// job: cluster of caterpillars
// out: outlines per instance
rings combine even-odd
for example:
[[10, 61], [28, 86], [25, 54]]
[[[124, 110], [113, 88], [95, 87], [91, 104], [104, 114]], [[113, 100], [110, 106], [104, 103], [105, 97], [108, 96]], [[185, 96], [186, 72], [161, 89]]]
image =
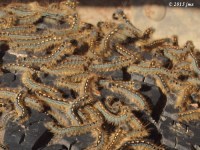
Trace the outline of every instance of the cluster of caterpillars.
[[[29, 117], [30, 109], [34, 109], [40, 112], [44, 112], [52, 116], [55, 121], [45, 123], [45, 125], [54, 135], [73, 136], [89, 133], [97, 140], [85, 149], [111, 150], [120, 149], [120, 150], [135, 149], [161, 150], [165, 148], [148, 140], [150, 132], [147, 125], [137, 118], [134, 112], [142, 112], [151, 117], [151, 103], [143, 96], [139, 90], [141, 84], [137, 81], [119, 80], [113, 79], [109, 73], [119, 70], [126, 70], [128, 74], [136, 73], [153, 76], [156, 84], [164, 94], [175, 93], [177, 99], [174, 107], [179, 109], [177, 121], [185, 121], [200, 120], [199, 98], [200, 72], [198, 57], [199, 53], [194, 47], [193, 43], [189, 40], [183, 48], [178, 45], [177, 37], [156, 40], [152, 40], [151, 36], [153, 29], [149, 28], [143, 32], [135, 27], [128, 19], [125, 15], [122, 10], [117, 10], [113, 15], [114, 22], [100, 22], [95, 26], [82, 21], [76, 11], [77, 1], [69, 0], [58, 3], [53, 3], [47, 6], [40, 6], [37, 2], [27, 4], [15, 3], [9, 4], [6, 8], [1, 8], [0, 25], [0, 40], [6, 43], [13, 52], [19, 54], [25, 54], [27, 57], [18, 57], [17, 62], [12, 64], [1, 64], [1, 71], [20, 72], [23, 86], [16, 88], [0, 87], [0, 109], [3, 122], [2, 127], [5, 127], [9, 119], [22, 125]], [[46, 83], [41, 80], [44, 75], [54, 77], [53, 84]], [[158, 60], [159, 56], [166, 57], [169, 61], [168, 65], [164, 64]], [[65, 97], [65, 89], [71, 90], [73, 96], [69, 98]], [[143, 54], [147, 52], [153, 57], [150, 59], [146, 59]], [[105, 95], [102, 93], [103, 89], [109, 90], [111, 94]], [[195, 95], [196, 99], [192, 99], [191, 95]], [[193, 107], [193, 103], [197, 103], [197, 107]]]

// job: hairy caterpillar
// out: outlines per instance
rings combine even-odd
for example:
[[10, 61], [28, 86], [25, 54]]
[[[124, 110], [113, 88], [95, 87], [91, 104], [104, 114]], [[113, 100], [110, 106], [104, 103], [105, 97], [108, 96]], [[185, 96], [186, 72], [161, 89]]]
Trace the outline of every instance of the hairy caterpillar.
[[73, 49], [70, 45], [69, 47], [67, 46], [65, 45], [67, 44], [63, 44], [60, 46], [56, 47], [54, 52], [50, 55], [44, 57], [34, 58], [28, 58], [25, 60], [23, 60], [19, 63], [24, 63], [30, 65], [38, 65], [40, 66], [46, 64], [55, 64], [61, 57], [62, 56], [65, 54], [69, 54], [73, 53]]
[[50, 96], [47, 94], [41, 91], [35, 91], [35, 93], [39, 100], [43, 101], [51, 106], [65, 111], [69, 108], [70, 104], [72, 101], [71, 99], [67, 99], [54, 97]]
[[55, 80], [55, 85], [59, 87], [71, 89], [77, 92], [79, 92], [80, 87], [81, 83], [72, 82], [68, 81], [67, 82], [62, 80], [57, 80], [56, 82]]
[[121, 128], [117, 128], [115, 132], [111, 135], [109, 139], [110, 141], [109, 145], [106, 147], [106, 150], [115, 149], [118, 141], [119, 143], [122, 137], [123, 139], [124, 134], [123, 130]]
[[199, 74], [200, 74], [200, 69], [199, 64], [197, 60], [197, 59], [191, 51], [189, 56], [191, 57], [189, 57], [191, 60], [191, 66], [190, 66], [192, 70], [193, 68], [195, 72]]
[[28, 41], [27, 42], [22, 40], [17, 40], [13, 43], [10, 44], [12, 49], [14, 49], [16, 51], [22, 51], [24, 50], [36, 52], [40, 52], [47, 49], [52, 46], [56, 46], [61, 43], [62, 43], [62, 38], [56, 37], [52, 38], [51, 38], [39, 41], [32, 42]]
[[127, 19], [126, 15], [124, 14], [123, 10], [119, 9], [113, 14], [113, 18], [119, 20], [123, 22], [125, 22], [125, 26], [127, 27], [126, 30], [123, 31], [128, 31], [127, 33], [125, 32], [128, 36], [133, 37], [138, 37], [138, 38], [142, 37], [142, 31], [141, 31], [134, 26], [130, 21], [131, 20]]
[[17, 122], [20, 122], [21, 123], [28, 119], [28, 112], [25, 105], [25, 98], [27, 94], [27, 91], [23, 90], [21, 91], [17, 94], [15, 105], [15, 109], [18, 115], [18, 118], [14, 120]]
[[142, 110], [144, 110], [144, 109], [148, 111], [149, 113], [150, 111], [150, 109], [147, 103], [145, 98], [138, 92], [131, 89], [125, 86], [116, 84], [112, 86], [111, 89], [113, 92], [121, 94], [126, 97], [129, 101], [128, 103], [130, 104], [133, 103], [137, 107]]
[[188, 122], [193, 120], [196, 121], [200, 119], [200, 109], [195, 109], [197, 110], [190, 110], [183, 112], [179, 113], [178, 116], [178, 121], [182, 121], [180, 122], [184, 121]]
[[0, 144], [0, 148], [2, 148], [4, 150], [9, 150], [8, 147], [2, 144]]
[[136, 53], [121, 46], [121, 45], [117, 43], [115, 44], [116, 50], [117, 52], [126, 57], [132, 57], [136, 59], [137, 60], [139, 60], [139, 58], [137, 54], [138, 53]]
[[70, 76], [82, 73], [84, 73], [84, 66], [77, 66], [77, 68], [72, 66], [72, 67], [67, 65], [66, 66], [62, 66], [54, 68], [49, 68], [45, 66], [42, 66], [41, 69], [42, 71], [53, 75], [61, 76], [65, 75], [63, 76]]
[[130, 58], [119, 57], [119, 59], [113, 61], [108, 63], [93, 64], [89, 66], [89, 70], [92, 71], [99, 72], [103, 72], [114, 71], [130, 65], [134, 63], [135, 63], [136, 60], [132, 58], [128, 57]]
[[141, 83], [140, 82], [135, 80], [133, 81], [127, 81], [113, 80], [114, 81], [110, 80], [105, 80], [101, 79], [101, 81], [100, 79], [98, 83], [100, 83], [98, 84], [107, 88], [108, 88], [113, 84], [115, 83], [118, 84], [126, 86], [132, 89], [137, 91], [141, 89]]
[[59, 120], [59, 124], [62, 126], [67, 127], [71, 124], [70, 118], [60, 111], [56, 109], [52, 108], [52, 110], [47, 112], [47, 114], [51, 115], [51, 117], [52, 115], [54, 119], [55, 118], [58, 122]]
[[152, 68], [148, 67], [145, 67], [137, 65], [132, 65], [130, 66], [129, 66], [127, 71], [130, 73], [134, 73], [135, 72], [147, 75], [148, 73], [148, 75], [155, 74], [163, 74], [169, 77], [173, 78], [177, 78], [179, 75], [176, 71], [172, 70], [164, 69], [166, 68], [156, 67], [150, 67]]
[[32, 75], [34, 73], [39, 74], [39, 71], [35, 70], [35, 69], [30, 67], [30, 66], [22, 64], [6, 64], [2, 66], [2, 68], [10, 71], [14, 73], [15, 73], [15, 71], [26, 72], [29, 71]]
[[67, 114], [69, 115], [73, 122], [75, 122], [75, 124], [82, 124], [82, 121], [78, 115], [77, 110], [78, 112], [78, 108], [82, 106], [83, 107], [84, 105], [89, 103], [90, 105], [91, 101], [91, 99], [87, 96], [89, 95], [84, 95], [86, 96], [82, 96], [76, 100], [69, 106], [69, 110]]
[[162, 92], [165, 94], [169, 94], [170, 90], [170, 89], [167, 83], [166, 82], [167, 78], [166, 80], [167, 77], [161, 74], [156, 73], [158, 74], [153, 74], [153, 76], [155, 79], [156, 84], [160, 89], [161, 87]]
[[22, 74], [22, 79], [21, 77], [22, 82], [25, 86], [33, 91], [37, 91], [38, 90], [42, 91], [42, 90], [50, 94], [50, 95], [57, 96], [61, 96], [62, 94], [56, 89], [52, 87], [48, 86], [44, 84], [38, 83], [35, 81], [34, 80], [32, 75], [31, 72], [27, 71]]
[[74, 75], [69, 77], [68, 79], [73, 82], [80, 82], [89, 75], [89, 72], [85, 71], [86, 72], [82, 72], [78, 74], [76, 74]]
[[31, 33], [36, 31], [36, 27], [32, 25], [18, 25], [20, 26], [16, 26], [7, 28], [0, 29], [2, 30], [1, 35], [10, 35], [8, 34], [14, 35], [18, 34], [18, 35]]
[[127, 121], [127, 125], [128, 124], [133, 128], [131, 129], [140, 130], [144, 128], [144, 127], [140, 120], [134, 115], [132, 114]]
[[169, 41], [169, 39], [167, 38], [163, 39], [161, 39], [150, 42], [143, 45], [145, 49], [146, 48], [152, 48], [156, 46], [161, 45], [164, 43]]
[[108, 122], [113, 124], [117, 126], [118, 125], [125, 121], [126, 120], [127, 120], [130, 114], [130, 111], [129, 113], [127, 108], [123, 108], [123, 112], [124, 113], [115, 115], [111, 113], [105, 108], [104, 107], [101, 103], [102, 102], [96, 102], [94, 106], [94, 107], [100, 111]]
[[[17, 92], [18, 94], [20, 90], [18, 89], [14, 89], [0, 88], [0, 98], [2, 98], [10, 100], [14, 103], [15, 103], [17, 95]], [[32, 108], [34, 108], [36, 110], [41, 111], [39, 112], [43, 111], [43, 107], [41, 103], [39, 102], [38, 101], [35, 97], [30, 96], [26, 96], [28, 97], [25, 97], [24, 101], [26, 106]]]
[[97, 128], [92, 134], [92, 136], [96, 138], [97, 139], [95, 144], [94, 144], [86, 149], [86, 150], [97, 149], [95, 150], [100, 150], [104, 148], [108, 142], [108, 133], [107, 133], [101, 128]]
[[49, 122], [45, 123], [45, 127], [46, 127], [52, 132], [56, 134], [60, 135], [75, 136], [87, 133], [99, 126], [101, 125], [101, 121], [97, 121], [87, 124], [85, 124], [77, 126], [71, 126], [63, 128], [56, 125], [52, 122]]
[[124, 150], [128, 148], [128, 147], [131, 148], [129, 147], [136, 149], [141, 149], [156, 150], [163, 150], [165, 149], [160, 146], [158, 146], [154, 144], [147, 141], [139, 140], [132, 140], [134, 141], [129, 141], [124, 143], [119, 149], [120, 150]]
[[175, 104], [175, 108], [179, 107], [180, 108], [182, 109], [183, 108], [183, 104], [189, 99], [189, 96], [191, 93], [195, 88], [193, 85], [189, 85], [188, 83], [188, 85], [186, 84], [180, 92], [178, 96]]

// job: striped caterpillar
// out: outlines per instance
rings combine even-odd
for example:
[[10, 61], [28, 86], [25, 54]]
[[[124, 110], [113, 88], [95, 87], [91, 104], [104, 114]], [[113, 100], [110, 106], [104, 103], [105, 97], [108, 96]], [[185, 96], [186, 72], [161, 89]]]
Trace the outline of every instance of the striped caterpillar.
[[136, 60], [132, 58], [128, 57], [130, 58], [119, 57], [119, 59], [113, 61], [108, 63], [93, 64], [89, 66], [89, 70], [92, 71], [99, 72], [103, 72], [114, 71], [130, 65], [134, 63], [135, 63]]
[[169, 39], [167, 38], [163, 39], [156, 40], [148, 43], [146, 43], [142, 46], [145, 48], [153, 48], [159, 45], [163, 45], [163, 43], [168, 42], [169, 42]]
[[138, 54], [121, 46], [121, 45], [117, 43], [115, 44], [116, 50], [117, 52], [126, 57], [132, 57], [136, 59], [137, 60], [141, 60], [140, 56], [138, 56]]
[[21, 60], [20, 63], [24, 63], [28, 65], [38, 65], [40, 66], [46, 64], [52, 64], [52, 65], [58, 62], [56, 61], [59, 60], [62, 56], [66, 54], [70, 54], [73, 53], [73, 47], [69, 46], [69, 47], [65, 45], [67, 44], [62, 44], [61, 46], [56, 47], [54, 52], [50, 55], [44, 57], [34, 58], [28, 58], [25, 60]]
[[66, 88], [71, 89], [74, 91], [79, 92], [81, 83], [72, 82], [68, 81], [67, 82], [62, 80], [57, 80], [57, 82], [56, 80], [54, 84], [58, 87]]
[[123, 11], [124, 10], [119, 9], [113, 14], [113, 18], [125, 23], [124, 26], [125, 24], [126, 28], [123, 33], [127, 35], [127, 36], [140, 38], [141, 36], [142, 38], [142, 31], [141, 31], [134, 26], [126, 16]]
[[199, 63], [193, 52], [190, 52], [189, 59], [191, 60], [191, 64], [190, 68], [194, 70], [197, 74], [200, 74], [200, 70]]
[[[0, 98], [2, 98], [10, 100], [14, 103], [15, 103], [17, 95], [18, 92], [19, 94], [19, 89], [14, 89], [0, 88]], [[41, 103], [39, 102], [38, 101], [35, 97], [34, 97], [29, 96], [25, 97], [24, 101], [26, 106], [32, 108], [41, 112], [43, 111], [43, 107]]]
[[62, 94], [56, 89], [52, 87], [48, 86], [44, 84], [38, 83], [34, 80], [32, 75], [31, 72], [27, 71], [22, 74], [22, 78], [21, 79], [23, 84], [29, 89], [33, 91], [38, 91], [36, 90], [44, 91], [51, 95], [56, 96], [61, 96]]
[[72, 67], [67, 65], [66, 66], [62, 66], [54, 68], [49, 68], [45, 66], [43, 66], [39, 69], [42, 69], [40, 70], [46, 73], [48, 73], [52, 75], [63, 76], [71, 76], [76, 75], [82, 73], [84, 73], [84, 66], [77, 66], [77, 68], [73, 66]]
[[75, 136], [87, 133], [99, 126], [101, 125], [101, 122], [97, 121], [87, 124], [76, 126], [71, 126], [63, 128], [56, 125], [52, 122], [49, 122], [45, 123], [45, 127], [49, 129], [52, 133], [60, 135]]
[[21, 123], [27, 120], [28, 118], [28, 112], [25, 105], [25, 98], [27, 94], [27, 91], [23, 90], [21, 91], [17, 94], [15, 105], [15, 109], [18, 115], [18, 116], [15, 120], [16, 122], [20, 122]]
[[93, 95], [99, 96], [100, 94], [97, 88], [96, 83], [98, 79], [98, 76], [95, 74], [90, 74], [89, 76], [82, 80], [79, 92], [80, 97], [81, 96], [87, 94], [92, 97], [95, 96]]
[[35, 41], [34, 43], [32, 39], [32, 41], [16, 40], [14, 41], [16, 42], [10, 43], [12, 49], [14, 49], [16, 51], [24, 51], [24, 50], [36, 52], [40, 52], [45, 50], [53, 46], [57, 46], [58, 44], [62, 43], [62, 38], [58, 37], [54, 37], [54, 38], [45, 39], [40, 41]]
[[148, 104], [147, 104], [146, 100], [139, 92], [135, 91], [132, 89], [126, 86], [118, 84], [113, 84], [112, 86], [111, 84], [110, 91], [111, 89], [114, 93], [118, 93], [126, 97], [129, 101], [128, 103], [131, 104], [131, 103], [135, 105], [137, 105], [135, 106], [141, 110], [145, 110], [144, 109], [148, 111], [149, 112], [151, 111]]
[[74, 124], [82, 124], [82, 121], [78, 115], [78, 108], [83, 107], [83, 106], [91, 103], [92, 101], [92, 99], [87, 96], [89, 95], [84, 95], [86, 96], [82, 96], [80, 97], [76, 100], [69, 106], [69, 110], [68, 113], [67, 113], [72, 120], [74, 122], [76, 123]]
[[92, 137], [95, 137], [97, 139], [95, 143], [95, 144], [92, 145], [87, 148], [86, 150], [90, 150], [93, 149], [97, 150], [101, 150], [107, 145], [108, 141], [108, 133], [105, 132], [107, 131], [105, 131], [101, 128], [97, 128], [97, 130], [96, 128], [92, 134]]
[[32, 33], [36, 31], [36, 27], [32, 25], [18, 25], [20, 26], [16, 26], [7, 28], [1, 29], [1, 36], [4, 35], [10, 35], [8, 34], [14, 35], [19, 34], [17, 35], [21, 34], [19, 35], [24, 34]]
[[47, 94], [41, 91], [35, 91], [36, 96], [37, 96], [40, 101], [43, 101], [47, 104], [52, 107], [54, 107], [65, 112], [69, 109], [70, 103], [73, 101], [70, 99], [66, 99], [54, 97], [50, 96]]
[[168, 93], [169, 95], [170, 89], [167, 83], [166, 84], [166, 79], [167, 77], [161, 74], [156, 73], [158, 74], [153, 74], [153, 76], [155, 79], [156, 84], [160, 89], [161, 87], [161, 90], [163, 93], [167, 95]]
[[117, 128], [115, 132], [109, 137], [109, 141], [110, 143], [106, 146], [106, 150], [116, 149], [117, 144], [118, 146], [118, 141], [119, 143], [122, 138], [123, 138], [124, 134], [123, 130], [121, 128]]
[[131, 148], [136, 149], [140, 150], [138, 149], [153, 150], [165, 150], [163, 147], [159, 146], [156, 145], [147, 141], [139, 140], [132, 140], [134, 141], [129, 141], [124, 143], [119, 149], [120, 150], [125, 150]]
[[179, 107], [179, 108], [183, 109], [183, 106], [185, 102], [189, 99], [189, 95], [192, 94], [190, 93], [194, 91], [196, 87], [193, 86], [195, 85], [190, 85], [188, 84], [187, 86], [187, 84], [183, 87], [181, 88], [183, 88], [180, 92], [178, 96], [175, 104], [175, 108]]
[[182, 112], [178, 114], [178, 121], [182, 122], [183, 121], [189, 122], [190, 121], [194, 121], [192, 120], [197, 121], [200, 119], [200, 109], [195, 109], [197, 110], [190, 110], [183, 112]]
[[100, 81], [99, 79], [99, 85], [103, 86], [107, 88], [108, 88], [113, 84], [115, 83], [118, 84], [126, 86], [132, 89], [137, 91], [141, 89], [142, 86], [140, 82], [135, 80], [133, 81], [127, 81], [113, 80], [115, 81], [109, 80], [105, 80], [101, 79]]
[[6, 64], [2, 66], [2, 68], [10, 71], [14, 73], [17, 71], [18, 72], [26, 72], [29, 71], [32, 75], [34, 73], [39, 74], [39, 71], [36, 70], [27, 65], [21, 64]]
[[105, 120], [112, 124], [116, 125], [117, 126], [129, 118], [130, 112], [129, 113], [127, 108], [123, 108], [123, 112], [124, 113], [115, 115], [111, 113], [105, 108], [104, 107], [101, 103], [102, 102], [96, 102], [94, 106], [94, 107], [100, 111], [103, 115], [105, 118]]
[[51, 115], [51, 117], [52, 115], [54, 119], [58, 121], [60, 122], [58, 123], [62, 126], [67, 127], [71, 124], [70, 118], [67, 118], [69, 117], [65, 115], [65, 114], [54, 108], [52, 108], [52, 110], [47, 112], [47, 114]]
[[148, 67], [144, 67], [139, 65], [133, 65], [129, 66], [127, 71], [130, 73], [134, 73], [135, 72], [147, 75], [156, 74], [162, 74], [172, 78], [177, 78], [179, 75], [177, 71], [173, 70], [169, 70], [164, 68], [158, 67], [150, 67], [152, 68]]

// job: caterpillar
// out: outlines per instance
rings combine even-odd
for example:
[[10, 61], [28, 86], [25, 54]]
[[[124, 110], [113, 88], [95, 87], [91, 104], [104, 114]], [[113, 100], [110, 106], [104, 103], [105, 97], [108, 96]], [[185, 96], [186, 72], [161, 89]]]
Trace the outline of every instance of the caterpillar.
[[195, 109], [197, 110], [190, 110], [182, 112], [181, 111], [178, 115], [178, 121], [182, 122], [183, 121], [189, 122], [190, 121], [194, 121], [192, 120], [196, 121], [200, 119], [200, 109]]
[[191, 66], [190, 66], [192, 70], [193, 68], [195, 72], [199, 74], [200, 74], [200, 69], [199, 64], [197, 60], [197, 59], [191, 51], [189, 56], [191, 57], [189, 57], [191, 60]]
[[93, 149], [100, 150], [102, 149], [107, 145], [108, 141], [108, 134], [101, 128], [97, 128], [97, 130], [96, 128], [92, 134], [92, 136], [96, 138], [97, 139], [95, 143], [96, 144], [94, 144], [86, 149], [87, 150]]
[[74, 75], [69, 77], [69, 79], [68, 77], [69, 81], [76, 82], [80, 82], [89, 75], [89, 72], [87, 71], [83, 72], [80, 72], [82, 73], [76, 74]]
[[152, 48], [156, 46], [161, 45], [166, 42], [169, 42], [169, 39], [167, 38], [163, 39], [161, 39], [150, 42], [143, 45], [145, 49], [146, 48]]
[[91, 101], [91, 99], [87, 96], [89, 95], [84, 95], [86, 96], [82, 96], [80, 97], [76, 100], [69, 106], [69, 110], [67, 114], [69, 115], [73, 122], [75, 122], [75, 124], [82, 124], [82, 121], [78, 115], [77, 110], [78, 112], [78, 108], [82, 106], [82, 107], [87, 104], [89, 103], [90, 105]]
[[104, 116], [106, 121], [117, 126], [123, 122], [128, 119], [129, 115], [130, 115], [127, 108], [123, 108], [123, 112], [124, 113], [115, 115], [111, 113], [107, 110], [106, 109], [101, 103], [102, 102], [96, 102], [94, 106], [94, 107], [100, 111], [103, 115]]
[[120, 28], [119, 26], [113, 30], [105, 36], [102, 42], [104, 46], [103, 45], [103, 49], [104, 53], [107, 49], [108, 48], [110, 48], [110, 46], [108, 45], [112, 38], [114, 38], [115, 34], [115, 33], [119, 32]]
[[70, 103], [72, 103], [72, 100], [70, 99], [66, 99], [54, 97], [50, 96], [45, 93], [41, 91], [35, 91], [36, 96], [40, 101], [44, 101], [44, 102], [52, 107], [54, 107], [65, 112], [69, 109]]
[[70, 118], [67, 117], [69, 116], [67, 116], [62, 112], [56, 109], [52, 108], [52, 110], [48, 111], [47, 114], [48, 114], [52, 116], [54, 117], [52, 118], [56, 118], [54, 119], [60, 122], [58, 123], [62, 126], [67, 127], [71, 124]]
[[3, 150], [9, 150], [8, 147], [2, 144], [0, 144], [0, 148]]
[[77, 92], [79, 92], [80, 87], [81, 83], [72, 82], [68, 81], [67, 82], [62, 80], [56, 80], [55, 83], [55, 85], [59, 87], [71, 89]]
[[146, 100], [140, 93], [129, 88], [125, 86], [116, 84], [115, 85], [111, 87], [111, 89], [113, 92], [121, 94], [126, 97], [129, 101], [128, 103], [131, 104], [131, 103], [135, 105], [137, 105], [135, 106], [141, 110], [147, 110], [147, 112], [151, 112], [151, 111], [148, 104], [147, 104]]
[[38, 83], [34, 80], [32, 75], [31, 72], [27, 71], [23, 73], [22, 76], [21, 80], [24, 85], [29, 89], [33, 91], [37, 91], [38, 90], [42, 91], [42, 90], [46, 92], [51, 95], [56, 96], [61, 96], [62, 94], [56, 89], [52, 87], [48, 86], [44, 84]]
[[115, 44], [116, 50], [117, 52], [126, 57], [131, 57], [136, 59], [137, 60], [141, 60], [140, 56], [138, 56], [138, 54], [121, 46], [121, 45], [117, 43]]
[[34, 14], [23, 16], [18, 17], [18, 24], [22, 25], [25, 24], [33, 24], [38, 21], [41, 17], [41, 14], [39, 12], [35, 12]]
[[14, 35], [19, 34], [17, 35], [21, 34], [19, 35], [23, 34], [27, 34], [30, 33], [28, 34], [35, 32], [36, 31], [36, 27], [32, 25], [19, 25], [17, 26], [6, 28], [1, 29], [1, 35], [10, 35], [8, 34]]
[[87, 133], [99, 126], [101, 125], [101, 122], [100, 121], [96, 121], [88, 124], [85, 124], [77, 126], [72, 126], [63, 128], [56, 125], [52, 122], [49, 122], [45, 123], [45, 127], [47, 128], [53, 133], [60, 135], [75, 136]]
[[175, 55], [179, 55], [184, 54], [185, 55], [194, 49], [194, 46], [192, 42], [191, 41], [187, 41], [185, 46], [182, 48], [174, 46], [167, 45], [163, 45], [163, 46], [165, 49], [163, 50], [169, 53], [171, 53]]
[[167, 83], [166, 84], [166, 80], [169, 79], [165, 76], [161, 74], [156, 73], [158, 74], [153, 74], [153, 76], [155, 79], [156, 84], [160, 89], [161, 87], [161, 91], [165, 94], [167, 95], [168, 93], [169, 95], [170, 89]]
[[30, 44], [30, 41], [26, 41], [28, 42], [21, 40], [17, 40], [13, 43], [10, 43], [11, 48], [15, 50], [16, 51], [22, 51], [26, 50], [28, 51], [32, 51], [36, 53], [37, 52], [41, 52], [53, 46], [56, 46], [60, 44], [61, 42], [62, 44], [62, 38], [58, 37], [53, 37], [55, 38], [51, 38], [39, 41], [33, 42], [33, 40]]
[[[0, 88], [0, 98], [8, 99], [12, 101], [14, 104], [17, 96], [17, 93], [19, 93], [19, 89], [14, 89]], [[28, 97], [25, 97], [24, 101], [26, 106], [32, 108], [41, 112], [43, 111], [43, 107], [42, 104], [40, 104], [36, 98], [31, 96], [26, 96]]]
[[139, 130], [143, 129], [144, 127], [140, 120], [134, 115], [132, 114], [127, 121], [127, 125], [128, 123], [130, 125], [132, 129]]
[[106, 109], [110, 112], [114, 114], [115, 114], [119, 113], [120, 109], [120, 103], [121, 105], [120, 101], [115, 102], [114, 99], [115, 98], [111, 96], [107, 96], [104, 102], [105, 108]]
[[48, 73], [52, 75], [63, 76], [63, 75], [65, 76], [69, 76], [76, 75], [82, 73], [84, 73], [84, 68], [85, 70], [84, 66], [78, 66], [77, 68], [72, 66], [73, 67], [69, 66], [65, 65], [67, 66], [61, 66], [57, 68], [49, 68], [45, 66], [42, 66], [40, 69], [44, 72]]
[[30, 66], [22, 64], [16, 64], [12, 63], [14, 64], [6, 64], [2, 66], [2, 68], [10, 71], [13, 73], [15, 73], [15, 71], [20, 72], [26, 72], [29, 71], [32, 75], [34, 73], [39, 74], [39, 71], [36, 70]]
[[133, 130], [124, 131], [120, 134], [122, 134], [119, 141], [119, 138], [118, 140], [119, 142], [115, 144], [115, 148], [118, 149], [122, 144], [127, 142], [131, 140], [133, 140], [137, 138], [141, 138], [149, 135], [148, 131], [147, 131], [144, 129], [137, 130], [131, 129]]
[[158, 67], [150, 67], [152, 68], [148, 67], [144, 67], [137, 65], [133, 65], [129, 66], [127, 71], [130, 73], [134, 73], [135, 72], [147, 75], [148, 73], [148, 75], [155, 74], [163, 74], [169, 77], [173, 78], [177, 78], [179, 76], [178, 72], [177, 72], [173, 70], [169, 70], [164, 68]]
[[23, 63], [29, 65], [38, 65], [40, 66], [45, 64], [49, 64], [53, 65], [53, 64], [57, 63], [57, 62], [61, 57], [62, 56], [66, 54], [70, 54], [73, 53], [73, 49], [70, 45], [69, 47], [67, 46], [65, 45], [67, 44], [62, 44], [62, 45], [55, 48], [56, 50], [50, 55], [44, 57], [34, 58], [28, 58], [25, 60], [21, 60], [20, 64], [21, 63]]
[[187, 100], [189, 99], [189, 95], [191, 94], [191, 90], [192, 91], [196, 88], [192, 85], [188, 85], [190, 84], [187, 85], [187, 83], [184, 87], [181, 88], [183, 88], [180, 92], [178, 96], [175, 104], [175, 108], [179, 108], [178, 107], [182, 109], [184, 107], [182, 107]]
[[141, 89], [142, 86], [140, 82], [135, 80], [133, 81], [127, 81], [113, 80], [115, 81], [109, 80], [105, 80], [101, 79], [101, 81], [100, 79], [98, 83], [100, 83], [98, 84], [107, 88], [108, 88], [113, 84], [115, 83], [118, 84], [126, 86], [132, 89], [137, 91]]
[[83, 79], [80, 87], [79, 95], [85, 95], [86, 93], [90, 96], [93, 97], [94, 95], [99, 96], [100, 94], [97, 88], [96, 83], [98, 79], [98, 76], [95, 74], [90, 74], [87, 78]]
[[25, 103], [24, 101], [27, 94], [27, 91], [23, 90], [21, 91], [17, 94], [15, 105], [15, 109], [17, 112], [18, 116], [15, 120], [16, 122], [20, 122], [21, 123], [28, 119], [28, 112], [26, 108]]
[[119, 141], [123, 138], [124, 134], [123, 130], [121, 128], [117, 128], [115, 132], [111, 135], [109, 139], [110, 139], [110, 143], [107, 145], [106, 150], [115, 149], [116, 149], [117, 143], [117, 142], [121, 142]]
[[128, 147], [131, 148], [129, 147], [136, 149], [152, 150], [164, 150], [164, 148], [160, 146], [158, 146], [154, 144], [147, 141], [139, 140], [132, 140], [134, 141], [129, 141], [124, 143], [119, 149], [120, 150], [124, 150], [128, 148]]
[[136, 60], [132, 58], [129, 57], [129, 58], [120, 57], [118, 60], [114, 60], [114, 61], [108, 63], [98, 64], [93, 64], [89, 66], [89, 70], [91, 71], [98, 72], [103, 72], [114, 71], [130, 65], [134, 63], [135, 63]]
[[133, 37], [134, 39], [134, 37], [141, 38], [142, 36], [142, 31], [141, 31], [134, 26], [126, 16], [123, 11], [124, 10], [119, 9], [113, 14], [113, 18], [119, 20], [123, 22], [125, 22], [126, 30], [122, 30], [125, 31], [122, 33], [127, 34], [127, 36]]
[[44, 110], [43, 104], [35, 97], [31, 96], [27, 96], [26, 98], [25, 96], [24, 102], [25, 100], [25, 105], [30, 108], [32, 108], [40, 112], [43, 112]]

